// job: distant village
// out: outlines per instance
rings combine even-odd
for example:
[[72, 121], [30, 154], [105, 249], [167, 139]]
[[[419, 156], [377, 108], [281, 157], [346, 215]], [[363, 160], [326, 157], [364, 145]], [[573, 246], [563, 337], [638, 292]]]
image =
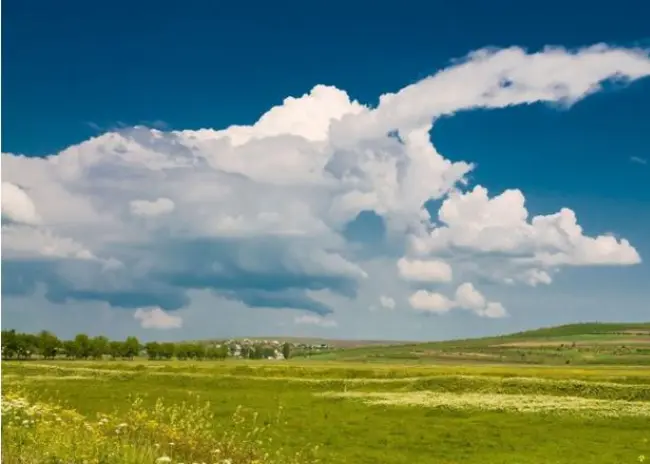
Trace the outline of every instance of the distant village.
[[289, 356], [307, 356], [333, 349], [334, 347], [326, 343], [301, 343], [279, 340], [249, 339], [231, 339], [219, 343], [219, 342], [214, 343], [215, 348], [227, 347], [227, 353], [229, 357], [244, 359], [250, 358], [261, 359], [281, 360]]

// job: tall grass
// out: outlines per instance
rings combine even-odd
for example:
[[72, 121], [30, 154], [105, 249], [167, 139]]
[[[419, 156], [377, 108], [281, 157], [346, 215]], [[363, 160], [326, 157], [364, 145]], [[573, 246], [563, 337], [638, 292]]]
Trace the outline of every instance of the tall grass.
[[317, 462], [314, 448], [288, 455], [273, 446], [272, 424], [260, 425], [255, 414], [247, 414], [239, 408], [226, 426], [216, 428], [210, 403], [183, 403], [167, 405], [160, 399], [152, 408], [146, 408], [140, 398], [135, 398], [127, 412], [120, 415], [100, 415], [94, 419], [88, 418], [71, 409], [47, 402], [31, 401], [22, 391], [3, 391], [2, 412], [2, 462], [9, 464], [118, 464], [171, 463], [270, 464], [300, 464]]

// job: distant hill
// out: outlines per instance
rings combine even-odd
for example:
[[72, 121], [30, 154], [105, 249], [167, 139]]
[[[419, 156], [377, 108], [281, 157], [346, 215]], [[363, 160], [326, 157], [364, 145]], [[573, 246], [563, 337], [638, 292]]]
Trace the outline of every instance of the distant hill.
[[617, 364], [650, 365], [650, 323], [579, 323], [538, 329], [500, 336], [438, 342], [393, 344], [389, 346], [362, 346], [332, 351], [314, 357], [318, 359], [330, 359], [368, 362], [397, 361], [423, 363], [460, 362], [550, 364]]
[[650, 322], [646, 323], [595, 323], [582, 323], [570, 324], [532, 330], [512, 334], [508, 337], [531, 339], [550, 337], [565, 337], [591, 335], [619, 335], [623, 336], [634, 335], [645, 335], [650, 336]]

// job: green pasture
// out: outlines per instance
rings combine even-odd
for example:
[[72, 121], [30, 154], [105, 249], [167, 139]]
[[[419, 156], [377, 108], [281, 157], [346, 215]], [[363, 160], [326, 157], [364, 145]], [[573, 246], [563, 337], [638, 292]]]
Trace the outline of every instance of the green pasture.
[[462, 340], [379, 346], [366, 346], [337, 350], [312, 356], [314, 359], [327, 360], [385, 363], [433, 364], [486, 363], [545, 365], [555, 366], [562, 365], [584, 366], [589, 365], [629, 365], [650, 366], [650, 323], [586, 323], [544, 328], [501, 336]]
[[260, 422], [270, 427], [271, 445], [292, 451], [319, 444], [318, 458], [324, 463], [447, 463], [541, 463], [633, 463], [650, 454], [650, 370], [641, 366], [566, 366], [486, 364], [434, 365], [347, 363], [330, 361], [248, 362], [169, 362], [137, 360], [130, 362], [103, 361], [7, 362], [2, 365], [3, 390], [19, 390], [30, 398], [50, 403], [58, 402], [88, 417], [127, 411], [134, 397], [141, 397], [145, 405], [152, 407], [160, 397], [169, 405], [194, 400], [209, 401], [215, 424], [226, 426], [239, 406], [258, 413]]

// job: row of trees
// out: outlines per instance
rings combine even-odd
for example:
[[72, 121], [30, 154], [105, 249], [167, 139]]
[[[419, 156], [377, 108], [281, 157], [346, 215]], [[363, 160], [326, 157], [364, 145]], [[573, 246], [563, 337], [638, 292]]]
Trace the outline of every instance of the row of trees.
[[[2, 330], [1, 339], [2, 359], [29, 359], [35, 356], [50, 359], [61, 357], [72, 359], [101, 359], [108, 355], [114, 359], [131, 359], [142, 354], [153, 360], [160, 360], [176, 358], [180, 360], [194, 359], [198, 360], [205, 359], [224, 359], [231, 354], [231, 349], [226, 344], [217, 344], [207, 345], [200, 343], [169, 343], [150, 342], [142, 345], [136, 337], [127, 337], [125, 341], [110, 340], [105, 336], [90, 337], [85, 334], [78, 334], [73, 340], [61, 340], [51, 332], [42, 331], [38, 334], [19, 333], [14, 330]], [[275, 356], [275, 348], [267, 346], [256, 345], [241, 347], [241, 357], [255, 359], [264, 359]], [[290, 357], [291, 344], [285, 343], [281, 350], [286, 360]]]
[[143, 347], [148, 357], [153, 360], [160, 359], [171, 359], [175, 357], [180, 360], [193, 359], [201, 360], [204, 359], [225, 359], [229, 353], [228, 347], [224, 345], [211, 345], [207, 346], [200, 343], [182, 343], [178, 344], [170, 343], [149, 342]]
[[91, 337], [85, 334], [78, 334], [73, 340], [61, 340], [51, 332], [42, 331], [38, 334], [20, 333], [13, 330], [3, 330], [1, 335], [2, 359], [28, 359], [34, 356], [39, 356], [49, 360], [58, 356], [62, 356], [73, 359], [99, 359], [107, 355], [116, 358], [132, 359], [140, 353], [142, 346], [136, 337], [129, 337], [123, 341], [112, 341], [103, 336]]

